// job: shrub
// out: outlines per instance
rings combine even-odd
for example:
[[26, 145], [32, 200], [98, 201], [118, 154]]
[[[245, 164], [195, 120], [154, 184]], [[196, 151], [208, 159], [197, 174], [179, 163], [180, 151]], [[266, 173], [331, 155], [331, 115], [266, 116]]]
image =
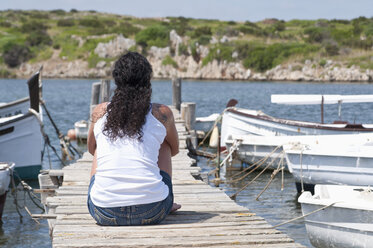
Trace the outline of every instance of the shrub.
[[239, 34], [238, 30], [232, 27], [228, 26], [224, 27], [220, 27], [216, 32], [216, 34], [221, 36], [225, 35], [230, 37], [237, 36]]
[[141, 30], [137, 27], [128, 22], [121, 22], [116, 26], [111, 29], [112, 33], [116, 33], [121, 34], [126, 37], [128, 37], [139, 32]]
[[3, 27], [8, 28], [12, 26], [10, 22], [6, 21], [0, 21], [0, 27]]
[[79, 25], [87, 27], [98, 28], [104, 27], [103, 26], [102, 22], [98, 21], [100, 20], [94, 19], [80, 19], [79, 21]]
[[217, 44], [214, 48], [210, 49], [209, 54], [203, 59], [202, 64], [204, 66], [215, 59], [219, 62], [224, 61], [230, 62], [234, 60], [232, 57], [232, 54], [234, 50], [234, 48], [233, 46], [229, 46], [220, 44], [218, 46]]
[[211, 38], [212, 37], [207, 35], [203, 35], [199, 37], [198, 38], [197, 40], [198, 44], [202, 45], [206, 45], [210, 43]]
[[168, 55], [163, 59], [162, 64], [163, 65], [170, 65], [174, 67], [174, 68], [178, 68], [178, 65], [176, 61], [172, 59], [172, 57]]
[[8, 70], [4, 68], [0, 68], [0, 78], [11, 78], [15, 77], [14, 73], [13, 73]]
[[193, 38], [197, 38], [203, 35], [210, 36], [212, 35], [211, 28], [207, 26], [201, 26], [203, 27], [199, 27], [195, 29], [191, 36]]
[[30, 17], [31, 17], [35, 19], [49, 19], [49, 15], [48, 13], [38, 12], [32, 12], [30, 13]]
[[61, 9], [54, 9], [56, 10], [51, 10], [50, 12], [57, 15], [65, 15], [66, 14], [65, 10]]
[[179, 51], [178, 49], [179, 55], [182, 55], [189, 56], [188, 47], [187, 45], [181, 43], [179, 46]]
[[42, 31], [46, 31], [48, 28], [48, 26], [43, 23], [42, 22], [33, 20], [33, 21], [23, 23], [20, 29], [21, 29], [22, 32], [27, 33], [37, 32]]
[[32, 57], [32, 54], [30, 50], [27, 46], [18, 44], [8, 43], [4, 46], [3, 60], [4, 59], [5, 64], [12, 68], [19, 66], [22, 62], [24, 62], [28, 60]]
[[325, 59], [322, 59], [319, 61], [319, 65], [323, 67], [326, 65], [327, 61]]
[[57, 25], [57, 26], [64, 27], [70, 27], [75, 25], [75, 23], [74, 19], [70, 19], [70, 18], [68, 19], [62, 19], [58, 20]]
[[48, 34], [44, 31], [38, 31], [30, 33], [28, 37], [27, 38], [27, 43], [31, 46], [49, 45], [51, 45], [52, 44], [52, 40]]
[[153, 46], [161, 47], [165, 47], [168, 45], [169, 41], [169, 32], [167, 28], [163, 26], [158, 25], [156, 26], [151, 26], [147, 28], [142, 30], [136, 34], [135, 39], [137, 43], [138, 44], [144, 47]]
[[328, 43], [325, 47], [326, 54], [330, 56], [338, 55], [339, 53], [339, 48], [337, 44], [334, 44]]
[[308, 36], [306, 39], [306, 41], [311, 42], [321, 43], [323, 40], [325, 36], [325, 30], [321, 28], [315, 27], [309, 27], [304, 30], [304, 34]]
[[78, 10], [73, 8], [73, 9], [70, 10], [71, 13], [78, 13]]
[[[252, 68], [259, 71], [264, 71], [272, 68], [277, 65], [281, 63], [286, 59], [293, 55], [298, 54], [307, 55], [308, 53], [317, 51], [320, 46], [295, 43], [276, 43], [268, 46], [264, 46], [260, 44], [256, 43], [251, 43], [246, 46], [247, 50], [245, 53], [246, 57], [243, 61], [243, 65], [247, 68]], [[238, 52], [242, 51], [242, 47]]]

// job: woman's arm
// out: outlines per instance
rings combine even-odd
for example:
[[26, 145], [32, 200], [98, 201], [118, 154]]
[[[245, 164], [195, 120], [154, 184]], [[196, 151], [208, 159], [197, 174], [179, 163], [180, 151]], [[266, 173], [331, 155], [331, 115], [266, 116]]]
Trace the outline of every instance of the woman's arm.
[[165, 126], [167, 133], [165, 138], [165, 142], [167, 142], [171, 149], [171, 156], [175, 156], [179, 151], [179, 141], [174, 119], [173, 114], [171, 109], [165, 105], [161, 104], [153, 103], [153, 107], [152, 112], [155, 117]]
[[105, 102], [100, 104], [95, 107], [92, 113], [90, 126], [89, 128], [87, 140], [88, 151], [93, 155], [94, 155], [96, 148], [96, 140], [94, 134], [94, 126], [98, 119], [99, 119], [105, 114], [106, 110], [107, 102]]

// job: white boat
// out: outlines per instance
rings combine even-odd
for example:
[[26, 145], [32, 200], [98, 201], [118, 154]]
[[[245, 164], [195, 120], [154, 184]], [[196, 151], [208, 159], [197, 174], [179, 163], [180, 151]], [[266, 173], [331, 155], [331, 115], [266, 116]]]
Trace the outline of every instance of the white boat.
[[[223, 147], [229, 135], [252, 135], [267, 136], [312, 135], [323, 135], [346, 134], [368, 132], [373, 132], [373, 124], [352, 124], [345, 122], [339, 122], [327, 124], [314, 122], [309, 122], [285, 119], [270, 116], [259, 110], [252, 110], [236, 107], [226, 108], [223, 114], [221, 132], [221, 143]], [[356, 96], [327, 95], [272, 95], [272, 102], [282, 104], [322, 104], [320, 105], [339, 103], [340, 107], [343, 102], [373, 102], [373, 95], [354, 95]], [[298, 100], [303, 98], [304, 101]], [[323, 120], [323, 112], [322, 117]]]
[[11, 162], [16, 164], [15, 170], [22, 179], [36, 178], [41, 168], [43, 143], [43, 136], [41, 132], [41, 115], [39, 109], [39, 98], [40, 94], [39, 90], [40, 76], [40, 72], [38, 72], [29, 79], [28, 83], [30, 91], [30, 101], [29, 106], [30, 110], [26, 113], [22, 113], [8, 117], [0, 118], [0, 157], [1, 161]]
[[205, 134], [210, 131], [210, 130], [213, 126], [215, 122], [220, 115], [221, 114], [215, 113], [205, 117], [197, 117], [195, 121], [195, 130], [199, 131], [203, 131]]
[[[299, 197], [298, 202], [301, 204], [303, 216], [313, 211], [317, 211], [305, 217], [305, 223], [308, 236], [312, 245], [316, 247], [361, 248], [367, 248], [372, 247], [373, 241], [373, 193], [370, 187], [349, 186], [329, 185], [316, 185], [314, 195], [307, 191]], [[316, 210], [324, 207], [326, 208], [320, 211]]]
[[85, 142], [87, 141], [89, 125], [88, 121], [84, 120], [81, 120], [74, 123], [74, 128], [76, 139], [80, 142]]
[[310, 135], [288, 136], [257, 136], [251, 135], [229, 136], [226, 142], [227, 149], [230, 149], [235, 142], [240, 141], [238, 148], [234, 153], [236, 158], [246, 163], [251, 164], [257, 163], [259, 161], [267, 158], [263, 165], [264, 166], [270, 164], [270, 169], [276, 169], [281, 158], [287, 169], [285, 155], [283, 150], [283, 146], [292, 146], [301, 143], [305, 145], [313, 145], [330, 144], [330, 140], [336, 143], [341, 143], [347, 140], [353, 140], [356, 144], [360, 143], [361, 144], [365, 143], [370, 140], [373, 140], [373, 133], [371, 134], [356, 134], [334, 135]]
[[355, 137], [347, 138], [343, 140], [338, 140], [331, 137], [329, 140], [319, 144], [308, 145], [300, 144], [283, 146], [286, 155], [286, 159], [289, 170], [293, 175], [297, 183], [301, 182], [312, 185], [319, 184], [334, 184], [355, 185], [364, 186], [373, 184], [373, 140], [371, 135], [364, 135], [362, 134]]
[[5, 204], [7, 192], [8, 192], [11, 179], [11, 178], [13, 175], [14, 165], [15, 167], [14, 163], [8, 163], [0, 162], [0, 221], [1, 223], [3, 211]]
[[29, 111], [28, 110], [30, 107], [29, 97], [26, 97], [12, 102], [6, 103], [0, 103], [0, 118], [7, 117], [9, 117], [20, 114], [25, 114]]

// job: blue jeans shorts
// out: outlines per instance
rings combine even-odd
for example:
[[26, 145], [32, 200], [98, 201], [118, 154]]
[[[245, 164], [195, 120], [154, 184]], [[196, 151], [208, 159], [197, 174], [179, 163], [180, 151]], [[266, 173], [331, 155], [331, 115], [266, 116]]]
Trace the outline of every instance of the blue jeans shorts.
[[163, 220], [164, 220], [171, 210], [173, 204], [173, 200], [172, 182], [170, 176], [165, 171], [159, 171], [163, 179], [161, 180], [169, 187], [169, 194], [164, 200], [157, 202], [146, 204], [128, 206], [118, 207], [114, 207], [106, 208], [95, 206], [91, 200], [90, 196], [90, 192], [95, 180], [95, 175], [92, 176], [89, 187], [88, 192], [88, 196], [87, 203], [89, 212], [99, 225], [110, 226], [135, 225], [144, 225], [159, 224]]

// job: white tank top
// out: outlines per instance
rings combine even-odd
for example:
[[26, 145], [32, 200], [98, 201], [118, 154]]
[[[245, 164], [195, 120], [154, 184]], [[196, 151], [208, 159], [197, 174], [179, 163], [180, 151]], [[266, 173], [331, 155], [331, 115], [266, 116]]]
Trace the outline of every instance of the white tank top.
[[95, 181], [92, 187], [90, 195], [92, 201], [96, 206], [103, 207], [119, 207], [150, 203], [163, 200], [168, 196], [169, 190], [167, 186], [162, 180], [159, 168], [157, 164], [160, 146], [163, 142], [166, 135], [166, 128], [152, 114], [150, 110], [146, 117], [146, 122], [142, 129], [143, 133], [142, 142], [135, 139], [124, 138], [111, 142], [109, 138], [102, 133], [106, 119], [106, 114], [96, 122], [94, 129], [94, 133], [97, 145], [97, 168], [95, 176]]

